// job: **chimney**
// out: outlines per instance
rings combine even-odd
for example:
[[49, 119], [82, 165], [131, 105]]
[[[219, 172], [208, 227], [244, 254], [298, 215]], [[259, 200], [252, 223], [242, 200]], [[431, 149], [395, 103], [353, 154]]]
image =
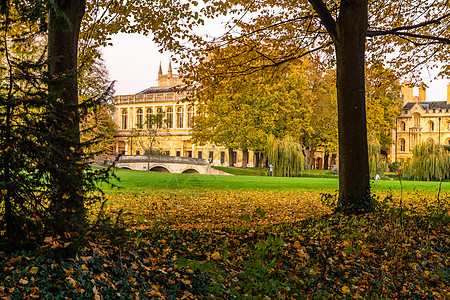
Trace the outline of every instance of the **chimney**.
[[423, 84], [419, 87], [419, 102], [425, 102], [426, 100], [426, 86], [427, 85]]
[[402, 101], [402, 105], [404, 105], [409, 102], [413, 102], [413, 88], [409, 80], [408, 80], [404, 82], [401, 87]]
[[450, 84], [448, 84], [447, 87], [447, 104], [450, 104]]

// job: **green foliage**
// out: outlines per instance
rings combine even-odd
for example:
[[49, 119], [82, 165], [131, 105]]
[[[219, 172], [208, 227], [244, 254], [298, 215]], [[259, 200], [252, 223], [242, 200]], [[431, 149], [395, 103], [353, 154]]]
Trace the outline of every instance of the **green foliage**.
[[38, 26], [46, 12], [45, 8], [39, 5], [39, 0], [33, 5], [24, 5], [11, 0], [7, 9], [0, 14], [1, 37], [0, 76], [0, 192], [0, 242], [2, 250], [9, 251], [25, 248], [33, 248], [44, 243], [46, 237], [58, 236], [61, 242], [56, 246], [47, 250], [67, 254], [76, 250], [82, 241], [86, 223], [84, 213], [85, 205], [100, 198], [101, 192], [97, 186], [97, 180], [106, 180], [110, 170], [92, 170], [88, 163], [96, 156], [105, 152], [99, 150], [83, 151], [96, 145], [104, 136], [100, 133], [90, 135], [95, 128], [89, 125], [80, 131], [89, 137], [80, 144], [79, 137], [78, 122], [99, 106], [111, 92], [111, 88], [107, 87], [102, 94], [87, 99], [79, 105], [69, 105], [48, 90], [50, 83], [67, 84], [67, 77], [50, 78], [47, 71], [48, 65], [45, 50], [45, 26]]
[[281, 140], [276, 138], [273, 135], [268, 138], [266, 151], [269, 163], [273, 164], [274, 171], [273, 172], [274, 176], [289, 177], [297, 176], [301, 175], [302, 171], [304, 167], [304, 158], [302, 146], [293, 140], [293, 137], [287, 136]]
[[443, 148], [443, 146], [432, 141], [427, 141], [429, 142], [420, 144], [414, 147], [412, 151], [413, 155], [412, 159], [408, 160], [405, 168], [407, 176], [411, 176], [416, 180], [437, 180], [439, 181], [450, 178], [450, 153]]

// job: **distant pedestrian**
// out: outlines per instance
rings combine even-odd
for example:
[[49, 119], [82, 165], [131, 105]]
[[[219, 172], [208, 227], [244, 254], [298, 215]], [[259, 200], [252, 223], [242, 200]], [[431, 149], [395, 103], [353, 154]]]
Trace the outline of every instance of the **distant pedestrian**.
[[273, 170], [273, 166], [274, 165], [270, 164], [268, 170], [269, 168], [269, 176], [272, 176]]
[[375, 180], [381, 180], [381, 178], [378, 172], [375, 177]]

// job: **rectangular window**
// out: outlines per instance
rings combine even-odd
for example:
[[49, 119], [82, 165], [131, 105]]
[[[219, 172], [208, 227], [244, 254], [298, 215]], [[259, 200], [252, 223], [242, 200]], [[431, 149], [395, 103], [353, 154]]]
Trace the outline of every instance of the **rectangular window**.
[[209, 151], [209, 162], [212, 163], [214, 158], [213, 157], [213, 151]]
[[225, 161], [225, 152], [223, 151], [221, 151], [220, 156], [220, 162], [222, 165]]
[[198, 158], [202, 159], [202, 151], [198, 151]]
[[191, 159], [192, 155], [192, 151], [188, 151], [188, 157], [190, 157]]
[[136, 155], [140, 155], [140, 151], [136, 151]]
[[180, 151], [176, 151], [176, 156], [179, 157], [181, 156], [181, 152]]

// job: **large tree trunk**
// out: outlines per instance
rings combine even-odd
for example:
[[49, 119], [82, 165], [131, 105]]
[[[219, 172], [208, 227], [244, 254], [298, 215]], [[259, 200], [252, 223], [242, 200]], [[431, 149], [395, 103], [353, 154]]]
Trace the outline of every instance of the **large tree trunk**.
[[62, 233], [68, 233], [74, 237], [79, 234], [85, 223], [83, 189], [83, 172], [80, 167], [81, 158], [78, 101], [77, 76], [77, 56], [78, 40], [81, 22], [85, 9], [85, 0], [57, 0], [50, 5], [48, 40], [48, 54], [50, 79], [49, 86], [49, 96], [54, 102], [54, 121], [49, 129], [54, 138], [54, 142], [51, 148], [57, 164], [51, 176], [52, 200], [51, 207], [54, 217], [54, 231]]
[[234, 158], [233, 152], [233, 148], [228, 148], [229, 165], [230, 166], [234, 166], [235, 163]]
[[338, 22], [336, 24], [337, 39], [335, 44], [337, 63], [337, 90], [338, 112], [339, 148], [339, 191], [338, 210], [350, 213], [360, 213], [372, 210], [370, 195], [366, 120], [365, 97], [365, 43], [368, 20], [367, 15], [367, 0], [342, 0]]
[[247, 149], [243, 149], [245, 150], [242, 150], [243, 155], [242, 160], [242, 168], [247, 168], [248, 161], [249, 151]]

